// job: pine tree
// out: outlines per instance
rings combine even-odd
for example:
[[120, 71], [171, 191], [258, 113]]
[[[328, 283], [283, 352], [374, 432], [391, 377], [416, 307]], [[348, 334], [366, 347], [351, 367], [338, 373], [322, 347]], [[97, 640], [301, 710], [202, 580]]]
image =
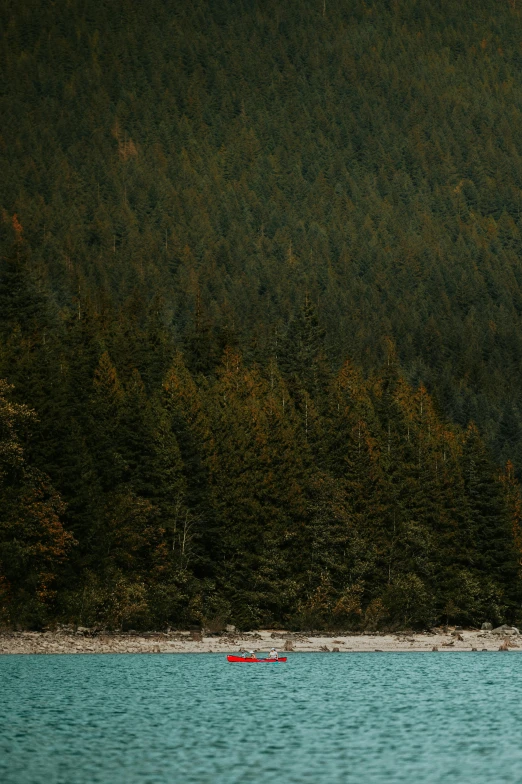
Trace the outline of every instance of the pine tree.
[[475, 425], [471, 424], [468, 428], [463, 447], [463, 472], [465, 492], [469, 507], [469, 565], [493, 584], [494, 595], [490, 600], [496, 604], [489, 610], [497, 617], [501, 617], [503, 612], [514, 613], [519, 589], [517, 574], [517, 558], [513, 538], [512, 527], [506, 502], [502, 492], [502, 487], [497, 477]]

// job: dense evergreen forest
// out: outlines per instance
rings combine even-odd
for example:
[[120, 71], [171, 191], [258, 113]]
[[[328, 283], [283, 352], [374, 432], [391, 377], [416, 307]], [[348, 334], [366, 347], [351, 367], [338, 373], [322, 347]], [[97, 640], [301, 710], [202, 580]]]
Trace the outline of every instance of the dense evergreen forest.
[[72, 0], [57, 5], [37, 0], [5, 0], [0, 7], [0, 169], [0, 623], [37, 628], [57, 620], [116, 628], [146, 628], [187, 625], [351, 629], [423, 627], [436, 622], [522, 621], [520, 472], [522, 465], [522, 11], [513, 0], [378, 0], [148, 0]]

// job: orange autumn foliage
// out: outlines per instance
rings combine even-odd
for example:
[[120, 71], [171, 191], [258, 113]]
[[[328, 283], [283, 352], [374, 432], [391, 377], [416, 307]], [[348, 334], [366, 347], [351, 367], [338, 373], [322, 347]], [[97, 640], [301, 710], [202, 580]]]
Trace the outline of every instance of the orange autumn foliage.
[[23, 228], [20, 222], [16, 213], [12, 216], [12, 225], [15, 232], [17, 242], [20, 242], [22, 239]]

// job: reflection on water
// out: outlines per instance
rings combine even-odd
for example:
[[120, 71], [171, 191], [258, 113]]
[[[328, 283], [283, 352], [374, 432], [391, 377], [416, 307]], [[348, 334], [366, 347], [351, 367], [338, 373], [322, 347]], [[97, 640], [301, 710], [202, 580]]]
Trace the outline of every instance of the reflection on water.
[[373, 784], [452, 782], [475, 784], [522, 781], [522, 657], [514, 653], [347, 654], [291, 654], [288, 663], [270, 666], [230, 664], [221, 655], [102, 655], [0, 656], [0, 780], [5, 784], [171, 784], [221, 784], [312, 782], [361, 782]]

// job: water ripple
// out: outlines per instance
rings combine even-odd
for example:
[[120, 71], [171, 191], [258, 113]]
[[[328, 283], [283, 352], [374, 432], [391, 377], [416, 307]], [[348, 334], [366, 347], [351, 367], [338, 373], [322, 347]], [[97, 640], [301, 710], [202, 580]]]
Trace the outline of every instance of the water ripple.
[[230, 665], [219, 655], [112, 655], [10, 656], [0, 657], [0, 780], [5, 784], [165, 784], [182, 780], [185, 784], [303, 783], [310, 782], [382, 784], [458, 782], [464, 784], [516, 783], [522, 781], [522, 748], [518, 739], [521, 719], [522, 655], [451, 653], [433, 654], [315, 654], [290, 656], [287, 665], [253, 666]]

